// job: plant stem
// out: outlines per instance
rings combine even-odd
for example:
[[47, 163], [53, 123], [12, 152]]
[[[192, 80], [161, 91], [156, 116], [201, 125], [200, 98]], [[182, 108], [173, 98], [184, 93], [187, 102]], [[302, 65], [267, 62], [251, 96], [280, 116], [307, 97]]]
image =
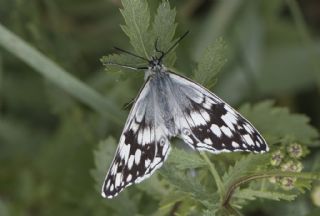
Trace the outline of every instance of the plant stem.
[[200, 152], [201, 155], [204, 159], [208, 165], [209, 167], [209, 169], [211, 173], [215, 180], [218, 190], [218, 191], [221, 195], [224, 194], [224, 189], [222, 181], [218, 172], [215, 168], [214, 164], [212, 163], [208, 157], [205, 152]]

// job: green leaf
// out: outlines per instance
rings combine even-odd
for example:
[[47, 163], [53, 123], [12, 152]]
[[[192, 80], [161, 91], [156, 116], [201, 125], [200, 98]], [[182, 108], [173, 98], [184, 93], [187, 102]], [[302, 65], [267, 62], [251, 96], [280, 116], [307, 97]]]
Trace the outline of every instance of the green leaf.
[[[288, 177], [299, 178], [299, 179], [302, 183], [303, 181], [308, 182], [311, 180], [319, 180], [320, 173], [314, 172], [304, 172], [300, 173], [294, 172], [282, 172], [278, 170], [272, 171], [264, 170], [260, 170], [262, 171], [257, 171], [253, 173], [234, 179], [232, 183], [228, 185], [227, 191], [223, 197], [224, 197], [222, 201], [222, 206], [225, 206], [229, 204], [232, 198], [231, 205], [232, 205], [239, 208], [246, 203], [245, 200], [238, 199], [232, 199], [233, 197], [234, 192], [242, 185], [246, 183], [248, 183], [254, 180], [264, 179], [276, 176], [277, 177]], [[302, 188], [296, 187], [292, 189], [294, 190], [283, 192], [284, 190], [278, 187], [271, 189], [268, 186], [270, 192], [277, 190], [277, 192], [282, 193], [283, 197], [285, 197], [290, 194], [294, 196], [290, 197], [293, 199], [297, 194], [298, 192], [303, 193], [305, 188], [301, 187]], [[260, 186], [262, 192], [267, 190], [262, 189], [263, 187]], [[303, 184], [303, 186], [304, 186], [308, 184]], [[263, 197], [263, 194], [261, 194], [261, 197]], [[255, 184], [250, 184], [253, 185]]]
[[[153, 23], [153, 29], [152, 31], [153, 39], [158, 41], [158, 48], [162, 51], [166, 51], [171, 47], [177, 25], [175, 22], [176, 13], [175, 9], [171, 9], [168, 1], [164, 0], [159, 6]], [[174, 52], [172, 52], [167, 56], [165, 57], [164, 61], [166, 66], [171, 66], [174, 64], [176, 57]]]
[[119, 67], [121, 66], [115, 65], [117, 64], [135, 67], [144, 66], [146, 65], [146, 62], [138, 58], [125, 54], [109, 54], [111, 55], [104, 56], [100, 59], [101, 63], [105, 66], [107, 71], [110, 72], [117, 72], [121, 71], [128, 72], [132, 72], [132, 69], [128, 69], [124, 67]]
[[257, 104], [253, 106], [248, 105], [248, 104], [241, 107], [240, 112], [246, 117], [255, 125], [257, 129], [261, 131], [266, 138], [269, 143], [273, 143], [283, 141], [291, 142], [295, 141], [310, 145], [315, 144], [315, 140], [319, 138], [319, 135], [316, 129], [310, 126], [308, 117], [304, 115], [300, 114], [291, 114], [287, 108], [274, 107], [272, 101], [266, 101]]
[[[130, 39], [131, 44], [134, 48], [137, 54], [149, 58], [149, 55], [155, 55], [160, 54], [155, 52], [155, 43], [157, 40], [157, 47], [162, 51], [166, 51], [173, 43], [173, 39], [177, 25], [175, 21], [176, 12], [175, 9], [171, 9], [168, 1], [162, 1], [158, 8], [151, 29], [147, 28], [150, 24], [150, 14], [148, 5], [146, 1], [138, 1], [137, 5], [132, 1], [123, 0], [124, 7], [121, 11], [126, 22], [126, 26], [123, 26], [123, 29]], [[116, 63], [124, 65], [137, 67], [138, 66], [145, 66], [146, 62], [138, 58], [125, 54], [118, 55], [116, 54], [101, 57], [101, 61], [108, 69], [108, 71], [113, 70], [120, 70], [119, 66], [108, 64], [111, 63]], [[167, 66], [171, 66], [174, 64], [176, 57], [174, 52], [170, 52], [165, 58], [164, 61]], [[131, 3], [136, 6], [131, 7]], [[142, 13], [140, 13], [139, 9], [142, 9]], [[145, 54], [148, 53], [148, 56]]]
[[260, 198], [278, 201], [283, 200], [291, 201], [295, 199], [297, 196], [297, 194], [292, 194], [288, 192], [267, 191], [258, 190], [255, 190], [248, 188], [247, 189], [243, 189], [238, 191], [234, 194], [234, 197], [240, 199], [255, 200], [256, 198]]
[[201, 57], [196, 70], [195, 69], [194, 76], [195, 80], [199, 82], [201, 84], [209, 88], [210, 88], [216, 83], [218, 74], [221, 69], [226, 62], [226, 46], [225, 42], [222, 38], [218, 38], [215, 42], [205, 49], [205, 50]]
[[125, 20], [125, 25], [121, 26], [123, 30], [129, 38], [131, 44], [134, 48], [137, 54], [144, 57], [149, 58], [150, 54], [151, 47], [150, 34], [148, 30], [150, 23], [150, 13], [148, 5], [146, 0], [122, 0], [123, 9], [120, 10]]
[[202, 215], [203, 216], [216, 216], [215, 212], [209, 210], [205, 210]]
[[198, 168], [201, 167], [206, 166], [206, 162], [197, 154], [194, 152], [188, 152], [184, 150], [176, 148], [173, 148], [166, 163], [167, 163], [176, 168], [181, 170]]
[[109, 137], [105, 140], [100, 142], [97, 149], [93, 151], [94, 157], [95, 169], [91, 170], [91, 174], [95, 180], [96, 181], [96, 185], [95, 187], [100, 194], [101, 190], [101, 187], [103, 183], [105, 176], [112, 161], [114, 153], [116, 149], [116, 144], [117, 144], [114, 138], [113, 137]]
[[204, 187], [198, 180], [198, 179], [189, 174], [189, 175], [182, 173], [184, 172], [178, 171], [174, 167], [167, 164], [160, 170], [160, 174], [173, 186], [179, 191], [182, 192], [189, 194], [195, 199], [203, 204], [207, 206], [211, 206], [210, 202], [215, 203], [217, 203], [218, 199], [218, 197], [216, 193], [208, 195], [210, 194], [208, 192]]
[[[125, 25], [121, 26], [123, 30], [129, 38], [130, 42], [134, 49], [135, 53], [150, 60], [150, 56], [159, 55], [159, 53], [155, 52], [155, 43], [157, 40], [157, 46], [160, 50], [166, 52], [173, 43], [173, 39], [177, 25], [175, 21], [176, 12], [175, 9], [171, 9], [168, 1], [162, 1], [158, 8], [152, 24], [151, 21], [149, 7], [147, 1], [143, 0], [122, 0], [123, 8], [121, 12], [125, 20]], [[102, 57], [101, 62], [110, 69], [118, 68], [114, 66], [107, 64], [111, 62], [131, 66], [145, 66], [146, 62], [140, 60], [141, 59], [123, 54], [125, 55], [110, 55]], [[170, 52], [164, 59], [165, 64], [171, 67], [174, 63], [176, 58], [174, 52]]]
[[136, 185], [136, 189], [137, 188], [142, 191], [143, 191], [149, 195], [150, 196], [156, 199], [161, 199], [162, 197], [166, 197], [168, 193], [168, 189], [166, 183], [165, 185], [163, 180], [162, 182], [159, 178], [159, 173], [156, 172], [149, 178], [141, 183]]
[[186, 197], [185, 193], [181, 192], [170, 192], [167, 196], [163, 196], [161, 201], [160, 202], [159, 207], [160, 205], [160, 209], [167, 209], [171, 206], [178, 202], [183, 200], [187, 198]]
[[250, 155], [243, 157], [239, 160], [237, 160], [234, 166], [229, 167], [228, 171], [223, 175], [223, 181], [225, 188], [229, 188], [232, 183], [237, 179], [243, 176], [245, 176], [253, 173], [258, 170], [262, 167], [264, 167], [268, 164], [269, 156], [268, 154], [258, 155], [250, 154]]

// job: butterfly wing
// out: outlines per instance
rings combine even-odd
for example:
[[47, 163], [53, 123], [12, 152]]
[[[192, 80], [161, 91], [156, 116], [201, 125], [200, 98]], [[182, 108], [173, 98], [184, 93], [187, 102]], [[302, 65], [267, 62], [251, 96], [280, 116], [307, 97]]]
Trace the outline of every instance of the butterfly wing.
[[248, 120], [243, 117], [226, 103], [208, 90], [196, 83], [175, 73], [170, 73], [173, 91], [176, 95], [178, 105], [181, 111], [179, 115], [176, 116], [175, 120], [178, 128], [180, 137], [191, 147], [198, 150], [205, 150], [213, 153], [241, 151], [260, 152], [268, 151], [268, 147], [264, 139]]
[[103, 185], [102, 188], [102, 196], [104, 197], [111, 198], [115, 196], [126, 187], [134, 183], [138, 183], [148, 177], [157, 169], [162, 165], [170, 150], [169, 137], [165, 128], [161, 127], [162, 123], [159, 123], [154, 108], [154, 92], [151, 87], [149, 80], [148, 79], [140, 92], [131, 110], [122, 133], [116, 153]]

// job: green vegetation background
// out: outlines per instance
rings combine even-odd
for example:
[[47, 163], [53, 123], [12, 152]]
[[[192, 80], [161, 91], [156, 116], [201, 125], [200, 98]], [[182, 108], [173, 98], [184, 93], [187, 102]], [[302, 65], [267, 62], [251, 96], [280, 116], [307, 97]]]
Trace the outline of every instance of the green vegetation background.
[[[177, 0], [169, 2], [151, 1], [123, 0], [125, 22], [120, 12], [121, 2], [117, 0], [66, 0], [0, 0], [0, 215], [208, 215], [319, 215], [320, 197], [319, 173], [320, 155], [319, 147], [320, 107], [319, 93], [320, 85], [320, 45], [319, 41], [320, 5], [317, 1], [275, 0], [266, 1], [246, 0], [222, 1]], [[101, 182], [109, 166], [128, 112], [121, 109], [122, 105], [134, 98], [143, 82], [143, 73], [124, 71], [114, 67], [106, 71], [100, 61], [106, 62], [110, 59], [132, 63], [136, 60], [125, 56], [104, 56], [114, 53], [113, 46], [133, 50], [141, 55], [153, 53], [152, 45], [155, 38], [159, 37], [162, 48], [168, 47], [174, 34], [179, 36], [186, 30], [191, 30], [189, 36], [180, 43], [178, 50], [166, 59], [166, 63], [179, 72], [200, 82], [241, 111], [262, 133], [270, 144], [271, 152], [265, 155], [239, 154], [210, 155], [174, 148], [165, 166], [151, 178], [138, 185], [129, 187], [114, 200], [103, 200], [100, 195]], [[146, 50], [141, 50], [141, 41], [135, 40], [138, 29], [144, 32]], [[283, 168], [291, 162], [304, 165], [303, 171]], [[295, 145], [301, 146], [302, 156], [292, 155], [290, 148]], [[274, 157], [278, 153], [283, 156], [280, 167]], [[135, 18], [139, 18], [137, 29], [132, 28]], [[177, 26], [173, 23], [175, 15]]]

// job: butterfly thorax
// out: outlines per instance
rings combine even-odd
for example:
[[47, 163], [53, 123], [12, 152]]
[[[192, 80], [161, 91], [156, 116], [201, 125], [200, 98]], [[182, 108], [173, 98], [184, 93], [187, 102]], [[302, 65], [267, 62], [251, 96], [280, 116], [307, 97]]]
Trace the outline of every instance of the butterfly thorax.
[[148, 70], [145, 71], [145, 80], [147, 80], [150, 76], [154, 76], [156, 74], [166, 73], [167, 70], [165, 66], [161, 63], [161, 59], [155, 58], [157, 57], [152, 57], [152, 58], [149, 62]]

